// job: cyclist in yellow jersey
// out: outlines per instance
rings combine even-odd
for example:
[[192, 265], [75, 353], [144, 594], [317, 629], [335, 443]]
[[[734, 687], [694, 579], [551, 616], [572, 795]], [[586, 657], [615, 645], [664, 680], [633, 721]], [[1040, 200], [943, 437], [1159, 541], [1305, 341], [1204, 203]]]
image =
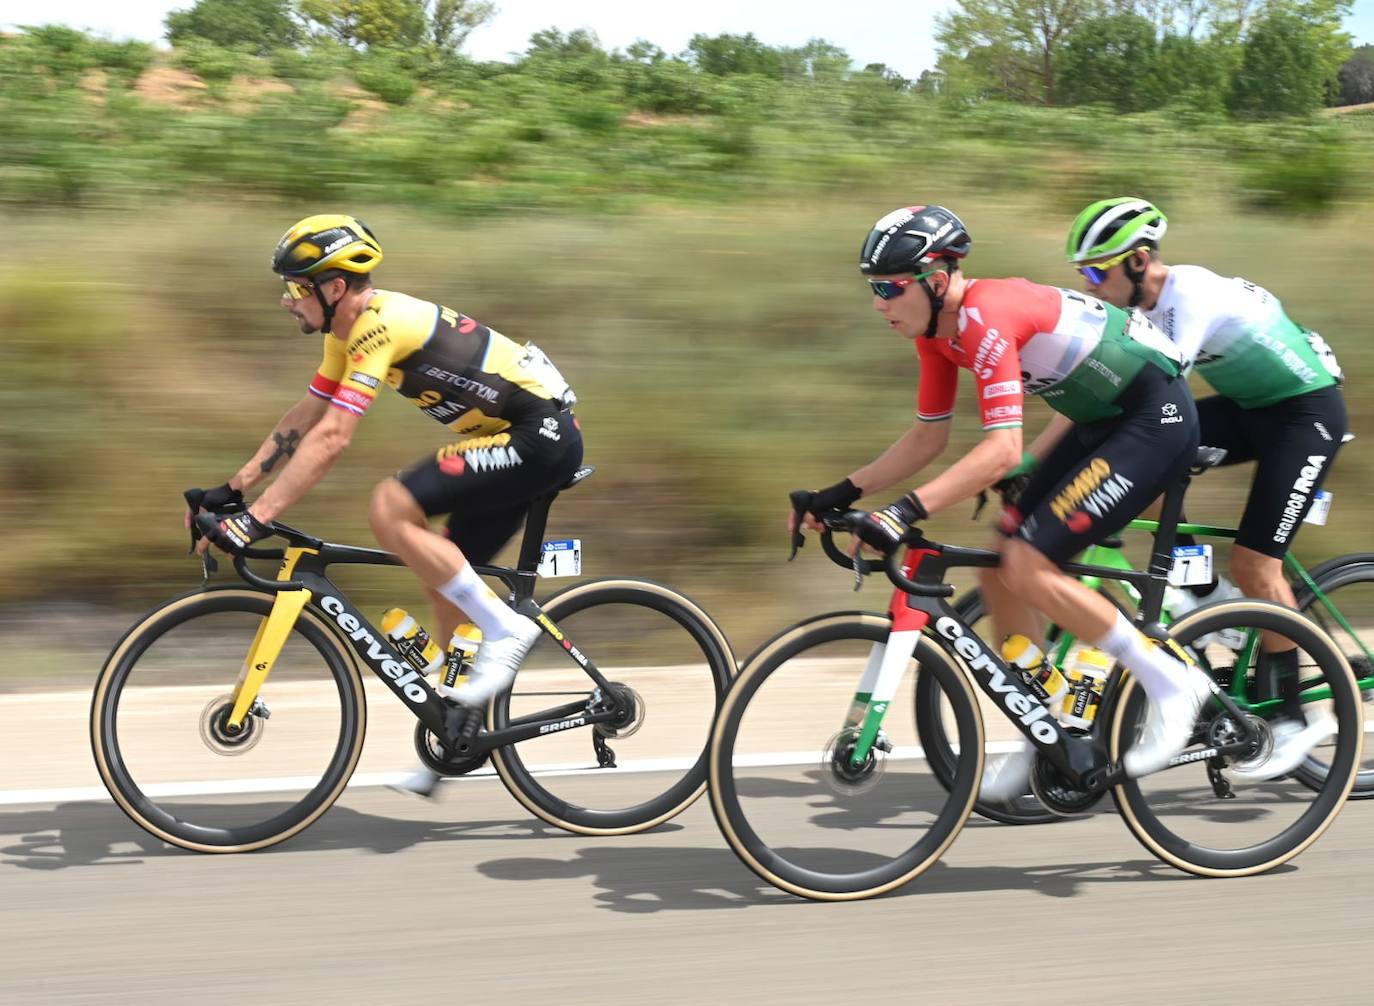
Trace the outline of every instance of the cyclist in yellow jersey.
[[[271, 263], [286, 285], [281, 303], [305, 333], [324, 332], [323, 360], [304, 397], [284, 414], [253, 457], [226, 483], [207, 493], [204, 508], [213, 512], [261, 482], [284, 461], [274, 480], [246, 510], [221, 522], [211, 540], [226, 551], [239, 551], [268, 534], [266, 526], [313, 488], [343, 452], [382, 385], [389, 385], [457, 434], [457, 440], [374, 488], [368, 518], [379, 544], [398, 555], [424, 583], [435, 607], [440, 639], [446, 639], [466, 617], [484, 632], [468, 682], [457, 693], [458, 702], [477, 708], [511, 683], [519, 664], [540, 632], [536, 624], [505, 605], [474, 572], [471, 565], [487, 563], [515, 533], [532, 499], [566, 482], [582, 463], [581, 430], [571, 411], [576, 396], [538, 347], [522, 345], [449, 308], [372, 286], [370, 274], [384, 256], [374, 234], [353, 216], [326, 214], [306, 217], [281, 236]], [[428, 517], [450, 515], [442, 533], [429, 529]]]

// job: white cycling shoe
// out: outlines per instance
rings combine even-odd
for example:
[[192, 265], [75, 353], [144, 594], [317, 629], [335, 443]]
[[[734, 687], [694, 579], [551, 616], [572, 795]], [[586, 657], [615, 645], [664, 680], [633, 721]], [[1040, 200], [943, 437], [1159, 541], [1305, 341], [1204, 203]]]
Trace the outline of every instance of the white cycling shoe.
[[518, 667], [539, 636], [540, 626], [528, 617], [518, 616], [519, 626], [511, 635], [493, 641], [483, 639], [466, 683], [453, 694], [454, 699], [461, 705], [471, 708], [483, 708], [492, 697], [507, 688], [513, 683]]
[[430, 768], [421, 766], [401, 779], [389, 784], [388, 788], [398, 792], [428, 798], [432, 797], [441, 776]]
[[1017, 750], [986, 759], [978, 799], [992, 803], [1006, 803], [1018, 797], [1029, 793], [1029, 780], [1035, 752], [1026, 744]]
[[1123, 764], [1128, 776], [1136, 778], [1164, 769], [1171, 759], [1187, 747], [1199, 714], [1211, 696], [1210, 680], [1202, 670], [1186, 665], [1181, 689], [1160, 702], [1149, 698], [1147, 714], [1138, 739], [1124, 755]]
[[1264, 781], [1290, 772], [1302, 762], [1315, 746], [1337, 732], [1337, 721], [1328, 712], [1322, 712], [1313, 722], [1305, 724], [1295, 719], [1280, 719], [1271, 725], [1273, 744], [1268, 756], [1257, 761], [1234, 763], [1227, 769], [1232, 776], [1249, 781]]

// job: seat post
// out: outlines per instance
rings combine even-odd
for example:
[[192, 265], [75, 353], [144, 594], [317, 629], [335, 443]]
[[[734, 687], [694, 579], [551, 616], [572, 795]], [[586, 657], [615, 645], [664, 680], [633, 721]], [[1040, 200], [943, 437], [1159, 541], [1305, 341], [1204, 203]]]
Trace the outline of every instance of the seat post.
[[537, 569], [542, 553], [543, 538], [547, 523], [547, 519], [552, 503], [559, 493], [554, 492], [538, 497], [531, 502], [526, 518], [517, 567], [521, 572], [533, 572]]
[[1158, 528], [1154, 536], [1153, 547], [1148, 570], [1156, 578], [1147, 583], [1141, 592], [1142, 600], [1138, 610], [1138, 618], [1145, 622], [1158, 621], [1162, 610], [1164, 590], [1167, 576], [1174, 563], [1173, 551], [1177, 538], [1177, 530], [1187, 489], [1191, 481], [1191, 474], [1186, 473], [1166, 491], [1161, 508]]

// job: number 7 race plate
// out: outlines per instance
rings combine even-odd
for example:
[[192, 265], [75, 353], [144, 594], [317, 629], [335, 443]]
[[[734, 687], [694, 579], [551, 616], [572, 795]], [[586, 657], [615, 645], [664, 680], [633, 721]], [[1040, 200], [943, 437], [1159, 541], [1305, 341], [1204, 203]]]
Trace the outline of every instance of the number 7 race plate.
[[1168, 577], [1168, 582], [1175, 586], [1203, 585], [1212, 582], [1213, 556], [1212, 545], [1175, 546], [1173, 550], [1174, 562]]

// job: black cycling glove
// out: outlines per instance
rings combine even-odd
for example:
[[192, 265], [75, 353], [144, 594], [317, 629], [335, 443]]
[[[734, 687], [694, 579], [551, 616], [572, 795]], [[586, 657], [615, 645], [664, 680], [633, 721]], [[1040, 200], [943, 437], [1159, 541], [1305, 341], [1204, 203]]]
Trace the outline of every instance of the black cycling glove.
[[829, 512], [837, 510], [841, 511], [848, 510], [863, 494], [848, 477], [842, 482], [821, 490], [812, 492], [810, 502], [807, 507], [807, 512], [818, 518]]
[[914, 492], [910, 492], [888, 506], [870, 513], [855, 527], [855, 534], [867, 545], [886, 554], [896, 549], [916, 522], [927, 517], [928, 513]]
[[219, 486], [205, 491], [201, 503], [203, 509], [212, 513], [219, 512], [229, 505], [235, 505], [243, 503], [244, 498], [241, 490], [233, 489], [227, 482]]
[[218, 522], [213, 514], [202, 514], [195, 519], [196, 526], [207, 539], [227, 553], [236, 554], [249, 547], [255, 542], [271, 535], [272, 531], [260, 522], [247, 510]]

